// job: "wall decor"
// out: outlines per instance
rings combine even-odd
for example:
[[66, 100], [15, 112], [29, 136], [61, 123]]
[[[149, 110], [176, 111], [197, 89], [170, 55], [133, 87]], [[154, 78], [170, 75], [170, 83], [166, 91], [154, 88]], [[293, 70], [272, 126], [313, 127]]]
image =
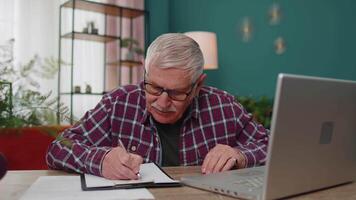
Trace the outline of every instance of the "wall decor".
[[278, 37], [275, 41], [274, 44], [275, 48], [275, 52], [278, 56], [279, 55], [283, 54], [286, 50], [286, 45], [285, 41], [282, 37]]
[[253, 32], [253, 28], [251, 20], [249, 17], [245, 17], [242, 21], [240, 29], [242, 36], [242, 41], [245, 42], [249, 42], [251, 40]]
[[280, 5], [276, 3], [273, 3], [271, 7], [270, 6], [268, 14], [269, 20], [269, 24], [272, 25], [278, 25], [280, 22], [282, 17]]

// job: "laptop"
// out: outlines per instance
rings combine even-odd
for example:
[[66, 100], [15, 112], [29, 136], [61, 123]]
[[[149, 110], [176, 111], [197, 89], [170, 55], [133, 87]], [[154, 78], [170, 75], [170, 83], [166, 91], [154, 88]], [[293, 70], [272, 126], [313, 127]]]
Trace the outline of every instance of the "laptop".
[[249, 199], [274, 199], [288, 197], [329, 187], [350, 182], [356, 180], [356, 81], [350, 81], [286, 74], [279, 74], [278, 77], [273, 111], [270, 140], [268, 148], [267, 162], [265, 166], [234, 170], [207, 175], [189, 176], [182, 178], [182, 183], [194, 187], [224, 194], [235, 197]]

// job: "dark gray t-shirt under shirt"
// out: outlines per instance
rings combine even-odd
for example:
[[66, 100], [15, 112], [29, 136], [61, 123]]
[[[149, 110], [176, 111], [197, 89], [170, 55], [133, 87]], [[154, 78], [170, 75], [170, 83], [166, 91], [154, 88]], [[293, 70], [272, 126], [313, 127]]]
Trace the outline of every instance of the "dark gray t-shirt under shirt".
[[157, 130], [159, 135], [162, 148], [162, 166], [179, 166], [179, 139], [182, 124], [183, 120], [182, 119], [173, 124], [162, 124], [156, 121], [155, 122]]

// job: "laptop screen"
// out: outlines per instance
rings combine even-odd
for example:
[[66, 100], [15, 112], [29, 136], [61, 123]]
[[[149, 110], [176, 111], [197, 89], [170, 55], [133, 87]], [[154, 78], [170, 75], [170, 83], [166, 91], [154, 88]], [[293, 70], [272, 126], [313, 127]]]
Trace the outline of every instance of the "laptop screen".
[[266, 186], [264, 192], [267, 199], [283, 197], [310, 191], [355, 180], [356, 160], [356, 82], [315, 77], [311, 77], [285, 74], [280, 74], [278, 78], [272, 119], [271, 136], [266, 172]]

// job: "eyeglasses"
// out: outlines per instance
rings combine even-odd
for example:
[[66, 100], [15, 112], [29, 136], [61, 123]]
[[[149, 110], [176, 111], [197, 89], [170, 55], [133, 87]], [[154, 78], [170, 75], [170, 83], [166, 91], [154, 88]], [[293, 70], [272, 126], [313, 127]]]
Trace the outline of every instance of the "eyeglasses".
[[192, 92], [194, 88], [196, 82], [193, 83], [189, 92], [184, 92], [176, 90], [166, 89], [155, 85], [144, 80], [144, 89], [150, 94], [155, 96], [159, 96], [164, 92], [166, 92], [171, 99], [177, 101], [183, 101], [187, 99], [187, 98]]

